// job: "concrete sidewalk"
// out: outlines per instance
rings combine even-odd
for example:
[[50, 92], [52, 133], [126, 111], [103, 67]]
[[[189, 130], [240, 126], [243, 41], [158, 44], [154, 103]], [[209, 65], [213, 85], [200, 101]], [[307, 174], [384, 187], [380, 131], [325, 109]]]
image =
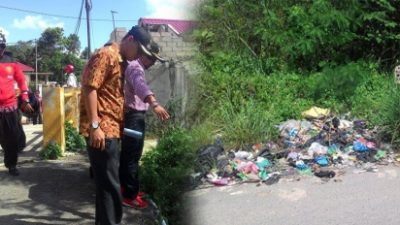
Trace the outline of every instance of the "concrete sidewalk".
[[[38, 153], [42, 147], [43, 133], [42, 128], [43, 130], [42, 125], [23, 125], [23, 128], [25, 132], [26, 138], [27, 146], [22, 153], [19, 154], [19, 160], [17, 160], [21, 163], [32, 161], [36, 159], [38, 159]], [[0, 146], [0, 167], [4, 167], [4, 155], [3, 151]]]
[[[65, 225], [94, 224], [95, 190], [94, 180], [90, 179], [88, 171], [89, 163], [85, 153], [79, 154], [69, 154], [61, 160], [43, 161], [38, 158], [38, 153], [41, 149], [42, 135], [42, 127], [39, 125], [25, 125], [24, 129], [26, 133], [28, 145], [20, 155], [18, 168], [21, 174], [17, 177], [10, 176], [3, 163], [3, 152], [0, 153], [0, 224], [21, 225], [52, 225], [61, 224]], [[149, 225], [154, 224], [153, 219], [152, 210], [150, 209], [140, 211], [128, 208], [124, 208], [123, 224], [130, 224], [135, 225], [144, 224]]]

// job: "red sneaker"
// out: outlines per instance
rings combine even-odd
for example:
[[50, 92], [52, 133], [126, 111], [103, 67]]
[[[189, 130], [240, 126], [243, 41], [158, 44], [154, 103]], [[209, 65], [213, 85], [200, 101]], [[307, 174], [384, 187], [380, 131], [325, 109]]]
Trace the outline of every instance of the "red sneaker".
[[124, 198], [122, 204], [124, 206], [125, 206], [137, 209], [144, 209], [148, 207], [148, 202], [144, 200], [140, 197], [138, 196], [137, 198], [133, 200], [128, 198]]

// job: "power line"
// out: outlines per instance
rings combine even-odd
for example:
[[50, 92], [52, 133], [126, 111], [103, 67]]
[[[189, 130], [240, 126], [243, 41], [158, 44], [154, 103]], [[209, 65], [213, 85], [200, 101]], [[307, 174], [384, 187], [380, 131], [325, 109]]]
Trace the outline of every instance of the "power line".
[[76, 36], [79, 32], [80, 27], [81, 23], [83, 8], [84, 4], [84, 0], [82, 0], [81, 6], [80, 10], [79, 15], [75, 29], [74, 35], [75, 34]]
[[[53, 14], [49, 13], [41, 12], [30, 10], [21, 9], [10, 7], [0, 5], [0, 8], [17, 11], [21, 12], [25, 12], [35, 14], [47, 16], [57, 17], [69, 19], [79, 19], [79, 17], [64, 15]], [[93, 21], [112, 22], [112, 20], [108, 19], [102, 19], [97, 18], [89, 20]], [[136, 22], [139, 20], [117, 20], [115, 21], [124, 22]], [[82, 16], [81, 20], [85, 20], [87, 18], [83, 18]]]

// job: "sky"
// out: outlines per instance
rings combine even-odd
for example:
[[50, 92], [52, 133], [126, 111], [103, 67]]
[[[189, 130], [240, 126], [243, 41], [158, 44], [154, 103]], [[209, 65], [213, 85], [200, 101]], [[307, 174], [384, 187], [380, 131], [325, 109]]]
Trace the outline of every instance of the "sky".
[[[0, 29], [6, 36], [7, 42], [10, 44], [20, 41], [24, 41], [33, 40], [40, 37], [41, 33], [48, 27], [63, 27], [65, 37], [75, 32], [78, 22], [78, 18], [81, 6], [82, 0], [0, 0]], [[114, 15], [116, 27], [122, 27], [129, 28], [138, 23], [139, 18], [193, 19], [193, 7], [198, 0], [92, 0], [92, 9], [90, 12], [91, 24], [91, 46], [92, 50], [101, 46], [108, 41], [113, 28], [112, 17], [111, 10], [116, 11]], [[81, 52], [87, 45], [87, 36], [86, 13], [84, 8], [78, 34], [81, 42]]]

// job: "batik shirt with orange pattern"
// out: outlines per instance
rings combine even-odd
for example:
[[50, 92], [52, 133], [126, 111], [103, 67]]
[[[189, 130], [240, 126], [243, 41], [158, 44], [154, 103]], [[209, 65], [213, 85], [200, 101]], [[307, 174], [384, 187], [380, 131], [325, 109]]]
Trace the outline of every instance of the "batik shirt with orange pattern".
[[[85, 67], [82, 77], [82, 94], [85, 87], [90, 87], [96, 89], [98, 101], [97, 103], [98, 115], [100, 119], [100, 127], [103, 131], [106, 138], [120, 138], [123, 127], [123, 106], [124, 100], [122, 84], [123, 80], [123, 61], [120, 54], [118, 45], [114, 43], [112, 45], [101, 48], [92, 56]], [[80, 132], [83, 136], [88, 137], [91, 127], [91, 121], [89, 119], [85, 105], [85, 100], [82, 95], [80, 102]]]

